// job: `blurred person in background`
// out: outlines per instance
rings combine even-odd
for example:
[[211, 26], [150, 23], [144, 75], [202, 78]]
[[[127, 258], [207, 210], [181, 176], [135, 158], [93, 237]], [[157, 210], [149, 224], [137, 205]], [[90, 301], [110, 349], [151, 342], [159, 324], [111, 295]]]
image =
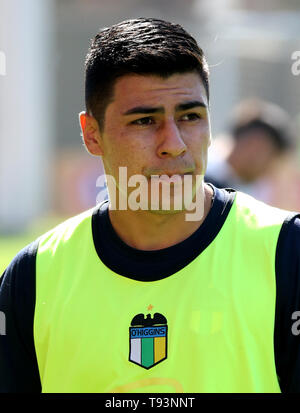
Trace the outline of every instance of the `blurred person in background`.
[[[282, 175], [288, 163], [292, 162], [295, 145], [295, 139], [290, 117], [282, 108], [272, 103], [255, 98], [244, 100], [234, 108], [231, 118], [229, 134], [215, 138], [209, 159], [205, 180], [219, 187], [229, 187], [246, 192], [259, 199], [276, 206], [288, 209], [300, 208], [300, 204], [291, 201], [296, 197], [291, 195], [290, 190], [281, 193], [282, 205], [274, 195], [276, 188], [276, 180], [273, 175], [279, 168]], [[288, 182], [285, 175], [286, 188]], [[297, 190], [294, 185], [294, 194]]]

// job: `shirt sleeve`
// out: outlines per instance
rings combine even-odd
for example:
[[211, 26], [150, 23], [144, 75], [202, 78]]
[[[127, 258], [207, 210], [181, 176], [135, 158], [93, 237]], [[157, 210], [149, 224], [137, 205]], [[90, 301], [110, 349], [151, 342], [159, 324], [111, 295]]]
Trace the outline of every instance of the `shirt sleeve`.
[[281, 390], [284, 393], [300, 393], [300, 215], [288, 218], [283, 225], [278, 240], [276, 254], [276, 308], [275, 315], [274, 344], [275, 358], [277, 373]]
[[2, 328], [0, 334], [0, 393], [41, 393], [41, 386], [37, 361], [35, 352], [33, 330], [35, 299], [35, 262], [38, 240], [24, 248], [19, 252], [7, 268], [0, 279], [0, 307], [2, 324]]

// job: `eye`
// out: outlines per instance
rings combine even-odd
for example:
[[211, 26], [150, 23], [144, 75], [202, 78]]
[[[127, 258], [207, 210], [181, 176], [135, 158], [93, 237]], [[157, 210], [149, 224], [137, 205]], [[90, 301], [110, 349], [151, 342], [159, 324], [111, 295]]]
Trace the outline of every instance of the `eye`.
[[183, 115], [180, 119], [180, 120], [187, 121], [193, 121], [201, 119], [201, 116], [197, 113], [190, 113]]
[[131, 122], [131, 124], [136, 125], [143, 126], [150, 125], [154, 123], [154, 119], [151, 117], [142, 117], [144, 118], [140, 118], [135, 120]]

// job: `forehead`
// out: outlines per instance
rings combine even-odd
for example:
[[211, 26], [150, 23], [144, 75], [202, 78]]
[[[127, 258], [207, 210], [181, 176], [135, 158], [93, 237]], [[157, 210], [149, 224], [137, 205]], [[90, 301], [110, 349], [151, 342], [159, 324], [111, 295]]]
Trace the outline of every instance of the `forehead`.
[[137, 105], [158, 106], [177, 104], [181, 102], [192, 100], [198, 100], [208, 105], [205, 88], [199, 74], [192, 72], [181, 74], [175, 74], [165, 78], [155, 75], [143, 75], [131, 74], [125, 75], [116, 80], [112, 102], [114, 106], [119, 107], [125, 110]]

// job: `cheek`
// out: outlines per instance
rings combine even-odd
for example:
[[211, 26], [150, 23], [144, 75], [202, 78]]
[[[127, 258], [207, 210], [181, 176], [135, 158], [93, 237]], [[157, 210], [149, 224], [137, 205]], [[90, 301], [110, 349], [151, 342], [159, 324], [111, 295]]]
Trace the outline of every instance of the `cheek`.
[[193, 140], [189, 146], [189, 150], [193, 158], [197, 168], [199, 174], [203, 174], [204, 175], [206, 171], [208, 158], [208, 149], [210, 145], [211, 141], [211, 137], [210, 132], [206, 130], [204, 134], [203, 132], [199, 137], [199, 135]]
[[119, 137], [115, 142], [113, 148], [111, 148], [111, 159], [113, 159], [113, 166], [115, 170], [120, 166], [127, 167], [127, 171], [128, 177], [137, 174], [142, 174], [143, 169], [149, 162], [152, 157], [153, 149], [154, 151], [153, 145], [150, 144], [150, 141], [145, 142], [145, 140], [139, 139], [135, 139], [134, 137], [128, 138], [130, 137], [124, 135]]
[[207, 127], [197, 131], [193, 134], [193, 138], [191, 139], [188, 138], [186, 141], [187, 146], [191, 152], [197, 156], [201, 156], [201, 157], [207, 154], [208, 149], [211, 143], [211, 138], [210, 131]]

